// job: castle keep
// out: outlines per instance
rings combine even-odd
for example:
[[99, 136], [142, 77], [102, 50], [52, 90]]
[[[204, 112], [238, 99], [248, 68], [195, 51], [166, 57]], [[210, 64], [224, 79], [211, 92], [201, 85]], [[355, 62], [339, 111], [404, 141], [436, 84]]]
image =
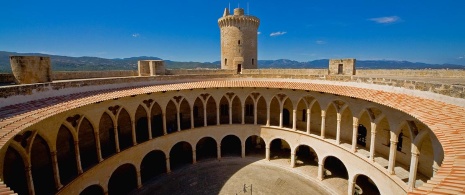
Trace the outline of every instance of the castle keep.
[[257, 49], [257, 32], [260, 22], [259, 18], [252, 16], [244, 15], [244, 10], [241, 8], [236, 8], [233, 15], [230, 14], [228, 8], [226, 8], [222, 17], [217, 21], [220, 28], [221, 36], [221, 69], [228, 69], [237, 70], [237, 73], [241, 73], [242, 69], [256, 69], [258, 64]]

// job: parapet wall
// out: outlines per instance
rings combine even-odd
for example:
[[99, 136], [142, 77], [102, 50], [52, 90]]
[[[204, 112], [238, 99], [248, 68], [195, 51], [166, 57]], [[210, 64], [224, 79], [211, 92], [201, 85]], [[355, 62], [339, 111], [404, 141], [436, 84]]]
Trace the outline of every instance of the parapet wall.
[[119, 77], [138, 76], [138, 72], [134, 70], [116, 70], [112, 71], [65, 71], [53, 72], [52, 76], [54, 81], [55, 80], [64, 80], [79, 79], [96, 78], [117, 77]]
[[420, 70], [410, 69], [360, 69], [356, 70], [356, 76], [373, 75], [389, 75], [402, 76], [423, 77], [465, 77], [465, 70], [454, 69], [448, 70], [450, 69], [424, 69]]
[[165, 74], [168, 75], [209, 75], [228, 74], [236, 74], [236, 70], [220, 69], [166, 69]]
[[328, 74], [328, 70], [326, 69], [244, 69], [242, 72], [242, 74], [249, 74], [274, 75], [322, 75], [326, 75]]

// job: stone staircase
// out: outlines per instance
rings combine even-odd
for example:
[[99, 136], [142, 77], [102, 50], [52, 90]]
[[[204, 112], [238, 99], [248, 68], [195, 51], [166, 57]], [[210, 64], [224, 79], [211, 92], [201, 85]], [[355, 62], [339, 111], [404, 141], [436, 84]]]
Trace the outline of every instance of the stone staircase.
[[15, 192], [8, 187], [4, 183], [1, 179], [0, 181], [0, 195], [9, 195], [16, 194]]

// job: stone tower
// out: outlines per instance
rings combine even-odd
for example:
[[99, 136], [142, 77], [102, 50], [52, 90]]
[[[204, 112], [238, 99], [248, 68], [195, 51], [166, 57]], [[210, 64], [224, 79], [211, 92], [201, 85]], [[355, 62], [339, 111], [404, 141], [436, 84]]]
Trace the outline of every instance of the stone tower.
[[241, 73], [242, 69], [257, 69], [257, 32], [260, 22], [259, 18], [252, 16], [244, 15], [244, 9], [240, 8], [236, 8], [233, 15], [230, 14], [228, 8], [226, 8], [222, 17], [218, 21], [221, 33], [221, 69], [230, 69], [237, 70], [238, 73]]

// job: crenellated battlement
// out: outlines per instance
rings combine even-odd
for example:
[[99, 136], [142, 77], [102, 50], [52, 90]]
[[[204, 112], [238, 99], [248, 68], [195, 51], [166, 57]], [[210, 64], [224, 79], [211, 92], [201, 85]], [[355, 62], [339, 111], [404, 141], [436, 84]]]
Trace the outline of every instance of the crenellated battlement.
[[244, 16], [231, 15], [227, 15], [229, 16], [225, 16], [219, 19], [218, 22], [220, 28], [230, 26], [249, 26], [257, 28], [260, 24], [260, 19], [254, 16], [248, 16], [242, 15]]

